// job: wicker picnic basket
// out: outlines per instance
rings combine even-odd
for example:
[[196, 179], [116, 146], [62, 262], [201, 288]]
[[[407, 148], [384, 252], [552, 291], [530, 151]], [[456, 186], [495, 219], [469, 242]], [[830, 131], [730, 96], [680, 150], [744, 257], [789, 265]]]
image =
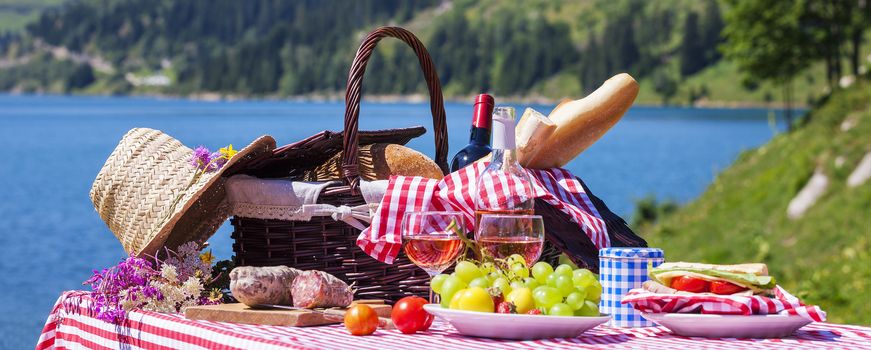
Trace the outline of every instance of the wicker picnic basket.
[[[232, 218], [235, 260], [235, 264], [257, 266], [286, 265], [301, 269], [315, 269], [325, 271], [355, 285], [358, 298], [375, 298], [394, 300], [410, 295], [427, 295], [429, 276], [401, 253], [392, 265], [385, 264], [369, 256], [355, 244], [361, 231], [331, 217], [316, 217], [309, 221], [295, 221], [238, 217]], [[382, 27], [368, 34], [362, 41], [351, 66], [346, 91], [344, 132], [315, 135], [316, 140], [342, 137], [342, 183], [328, 186], [318, 199], [320, 203], [351, 206], [364, 205], [364, 200], [358, 190], [360, 180], [357, 170], [357, 154], [360, 143], [388, 142], [403, 143], [423, 133], [423, 128], [398, 129], [391, 132], [358, 132], [358, 125], [363, 77], [366, 66], [378, 42], [385, 37], [397, 38], [409, 45], [417, 55], [429, 90], [436, 148], [435, 160], [443, 172], [447, 172], [448, 139], [441, 86], [430, 56], [421, 42], [410, 31], [395, 27]], [[317, 153], [315, 159], [305, 159], [306, 164], [299, 164], [299, 157], [287, 161], [287, 153], [302, 150], [298, 153], [312, 158], [311, 150], [305, 149], [312, 143], [309, 139], [275, 150], [273, 160], [286, 161], [277, 168], [274, 161], [268, 166], [251, 165], [256, 176], [281, 176], [296, 175], [299, 169], [326, 157]], [[555, 247], [549, 245], [542, 259], [555, 261], [560, 253]], [[317, 151], [331, 151], [323, 148]]]
[[[235, 260], [236, 265], [261, 266], [285, 265], [305, 270], [314, 269], [325, 271], [355, 285], [357, 298], [374, 298], [394, 301], [408, 295], [428, 295], [429, 276], [416, 266], [401, 252], [393, 264], [385, 264], [369, 256], [355, 244], [361, 230], [328, 216], [314, 217], [308, 221], [279, 220], [237, 216], [232, 218]], [[357, 165], [358, 146], [380, 142], [403, 144], [425, 132], [422, 127], [376, 131], [358, 131], [358, 125], [363, 77], [367, 63], [378, 42], [386, 36], [400, 39], [411, 47], [419, 59], [429, 92], [436, 148], [436, 164], [447, 174], [448, 139], [441, 86], [431, 58], [422, 43], [409, 31], [396, 27], [381, 27], [368, 34], [363, 40], [352, 63], [346, 89], [344, 131], [337, 133], [326, 131], [299, 142], [276, 149], [271, 157], [249, 165], [244, 173], [262, 178], [281, 177], [300, 180], [305, 171], [342, 151], [342, 182], [328, 185], [318, 199], [318, 203], [352, 207], [364, 204], [364, 199], [359, 191], [360, 181]], [[577, 239], [577, 228], [564, 214], [538, 200], [535, 210], [544, 216], [548, 238], [540, 260], [555, 264], [563, 252], [580, 265], [596, 270], [598, 251], [589, 240]], [[634, 235], [620, 218], [609, 211], [601, 201], [590, 195], [608, 226], [611, 239], [618, 245], [630, 246], [645, 245], [643, 240]]]

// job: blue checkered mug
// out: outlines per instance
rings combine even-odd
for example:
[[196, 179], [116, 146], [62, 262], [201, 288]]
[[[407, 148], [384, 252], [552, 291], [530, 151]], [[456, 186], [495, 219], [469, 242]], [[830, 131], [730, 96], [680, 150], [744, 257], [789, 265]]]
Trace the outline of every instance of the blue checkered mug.
[[613, 316], [608, 324], [617, 327], [639, 327], [654, 326], [654, 323], [642, 317], [639, 311], [635, 310], [631, 304], [621, 304], [620, 300], [633, 288], [641, 288], [644, 281], [648, 280], [648, 273], [649, 269], [657, 266], [664, 262], [664, 254], [662, 250], [657, 248], [639, 248], [614, 247], [599, 249], [599, 280], [603, 289], [599, 308], [601, 312]]

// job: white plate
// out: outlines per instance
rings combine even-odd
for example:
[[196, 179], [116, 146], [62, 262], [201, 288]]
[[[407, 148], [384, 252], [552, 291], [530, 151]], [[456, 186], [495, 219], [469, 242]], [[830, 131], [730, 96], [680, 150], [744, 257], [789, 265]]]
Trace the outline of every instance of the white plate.
[[777, 338], [789, 336], [802, 327], [812, 322], [802, 317], [793, 315], [724, 315], [702, 314], [662, 313], [642, 313], [642, 316], [667, 328], [677, 335], [716, 338]]
[[470, 336], [505, 339], [527, 339], [564, 338], [574, 338], [586, 331], [608, 321], [611, 316], [605, 315], [594, 317], [580, 317], [515, 314], [503, 314], [444, 309], [439, 304], [427, 304], [423, 308], [428, 312], [450, 323], [459, 333]]

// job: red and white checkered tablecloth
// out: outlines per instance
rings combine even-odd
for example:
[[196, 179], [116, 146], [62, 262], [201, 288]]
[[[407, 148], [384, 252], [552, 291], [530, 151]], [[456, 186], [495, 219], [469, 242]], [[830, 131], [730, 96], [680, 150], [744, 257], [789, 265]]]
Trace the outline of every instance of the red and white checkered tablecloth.
[[340, 325], [309, 327], [258, 326], [216, 322], [189, 320], [178, 314], [165, 314], [150, 312], [131, 312], [124, 323], [117, 325], [98, 320], [88, 308], [90, 300], [84, 292], [66, 292], [60, 297], [48, 318], [35, 349], [61, 348], [188, 349], [379, 349], [546, 349], [710, 349], [744, 349], [758, 348], [787, 349], [871, 349], [871, 328], [827, 323], [813, 323], [802, 328], [792, 337], [780, 339], [712, 339], [675, 336], [663, 327], [627, 328], [597, 327], [576, 338], [527, 341], [512, 341], [465, 337], [457, 333], [449, 324], [436, 320], [428, 332], [408, 336], [394, 330], [390, 331], [379, 330], [371, 336], [361, 337], [352, 336]]

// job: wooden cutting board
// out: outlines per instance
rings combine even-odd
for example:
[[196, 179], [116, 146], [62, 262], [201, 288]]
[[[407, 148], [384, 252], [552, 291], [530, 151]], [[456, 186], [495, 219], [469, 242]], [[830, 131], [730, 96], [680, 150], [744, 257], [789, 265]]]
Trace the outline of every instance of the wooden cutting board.
[[[336, 321], [326, 319], [323, 314], [311, 311], [301, 310], [266, 309], [253, 309], [241, 303], [226, 304], [186, 307], [184, 314], [187, 319], [262, 325], [289, 326], [313, 326], [340, 323]], [[380, 317], [390, 318], [392, 307], [383, 303], [383, 301], [361, 300], [363, 301], [355, 301], [352, 305], [356, 303], [366, 304], [372, 307]]]

